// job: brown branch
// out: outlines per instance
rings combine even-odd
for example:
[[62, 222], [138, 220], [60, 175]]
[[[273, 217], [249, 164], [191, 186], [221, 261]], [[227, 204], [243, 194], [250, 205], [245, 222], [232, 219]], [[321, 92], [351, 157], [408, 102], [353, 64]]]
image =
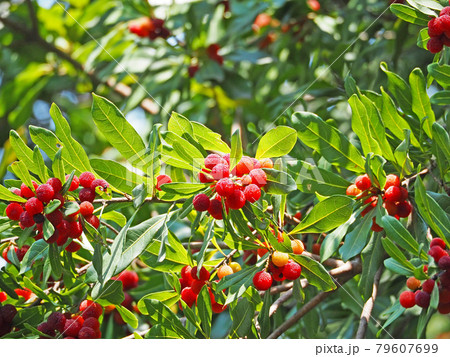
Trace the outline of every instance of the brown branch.
[[211, 270], [210, 275], [211, 275], [221, 266], [227, 261], [235, 254], [239, 251], [237, 249], [233, 249], [228, 255], [224, 257], [222, 261], [220, 262]]
[[371, 314], [373, 309], [376, 297], [377, 297], [378, 289], [383, 269], [383, 266], [381, 266], [376, 273], [374, 278], [373, 289], [371, 297], [368, 299], [364, 305], [361, 315], [360, 323], [356, 335], [356, 339], [364, 339], [368, 326], [369, 319], [371, 318]]
[[[270, 307], [269, 312], [269, 316], [270, 316], [274, 315], [277, 311], [279, 307], [291, 298], [293, 294], [293, 282], [292, 285], [290, 289], [279, 297]], [[309, 284], [307, 280], [308, 279], [302, 279], [301, 278], [300, 283], [303, 289], [307, 287]]]
[[117, 235], [119, 234], [119, 231], [113, 227], [113, 226], [106, 222], [102, 220], [101, 219], [100, 223], [112, 231]]
[[[192, 249], [201, 249], [203, 245], [203, 242], [199, 241], [201, 242], [182, 243], [183, 247], [188, 248], [186, 247], [190, 247]], [[229, 249], [228, 245], [226, 243], [222, 242], [217, 242], [217, 245], [222, 249]], [[208, 246], [208, 248], [215, 248], [215, 247], [211, 242]]]

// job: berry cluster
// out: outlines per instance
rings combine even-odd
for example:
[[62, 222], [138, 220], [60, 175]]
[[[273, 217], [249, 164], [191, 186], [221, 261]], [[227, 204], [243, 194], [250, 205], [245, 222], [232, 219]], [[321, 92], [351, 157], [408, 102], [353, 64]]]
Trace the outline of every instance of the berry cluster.
[[[110, 186], [104, 179], [96, 179], [92, 172], [84, 172], [78, 177], [74, 175], [67, 191], [72, 192], [78, 190], [82, 186], [78, 193], [78, 197], [81, 202], [78, 206], [71, 196], [65, 194], [62, 181], [57, 178], [51, 178], [44, 184], [38, 185], [34, 180], [32, 189], [23, 183], [20, 189], [15, 188], [12, 192], [28, 200], [24, 203], [12, 202], [6, 207], [6, 214], [11, 220], [19, 221], [19, 226], [23, 229], [35, 226], [35, 241], [44, 238], [43, 227], [44, 223], [47, 219], [55, 229], [52, 235], [46, 240], [49, 244], [55, 243], [59, 246], [66, 246], [65, 249], [70, 252], [77, 252], [82, 246], [74, 240], [80, 238], [83, 231], [83, 221], [80, 216], [93, 227], [98, 228], [100, 224], [98, 217], [94, 215], [94, 207], [92, 203], [96, 197], [97, 190], [106, 192]], [[29, 247], [24, 245], [21, 249], [14, 248], [20, 262]], [[66, 208], [64, 204], [72, 199], [70, 208]], [[61, 203], [56, 208], [52, 203], [57, 200]], [[7, 256], [8, 252], [3, 252], [3, 256], [8, 263]], [[54, 210], [46, 209], [50, 205]], [[72, 241], [67, 245], [69, 237]], [[66, 180], [71, 179], [68, 174]]]
[[135, 34], [140, 37], [144, 38], [147, 37], [152, 40], [159, 38], [167, 39], [170, 35], [170, 31], [164, 26], [165, 21], [163, 19], [155, 18], [143, 17], [130, 21], [128, 27], [130, 32]]
[[[383, 205], [389, 215], [393, 216], [398, 219], [408, 217], [412, 211], [412, 205], [407, 201], [408, 197], [408, 192], [406, 188], [402, 187], [399, 177], [397, 175], [391, 174], [387, 175], [385, 185], [383, 191], [379, 187], [375, 187], [367, 174], [356, 177], [355, 184], [350, 185], [346, 190], [346, 194], [350, 196], [354, 196], [358, 199], [364, 199], [364, 204], [369, 205], [360, 213], [363, 217], [377, 206], [379, 195], [381, 195], [383, 201]], [[375, 217], [374, 217], [371, 229], [374, 231], [379, 232], [383, 230], [375, 221]]]
[[[126, 270], [117, 276], [112, 278], [112, 280], [122, 281], [124, 300], [121, 304], [122, 306], [131, 311], [136, 311], [134, 312], [140, 313], [137, 307], [134, 303], [134, 298], [126, 291], [133, 289], [137, 287], [139, 282], [139, 278], [138, 274], [134, 271]], [[125, 325], [126, 323], [118, 311], [114, 311], [114, 321], [119, 325]], [[115, 305], [111, 305], [106, 308], [105, 313], [111, 313], [115, 309]]]
[[430, 244], [430, 249], [427, 254], [433, 258], [439, 269], [439, 272], [429, 279], [424, 281], [423, 283], [415, 277], [408, 278], [406, 285], [410, 290], [401, 293], [399, 299], [401, 305], [405, 308], [410, 308], [416, 305], [422, 308], [428, 308], [429, 304], [430, 304], [431, 294], [436, 284], [437, 284], [439, 291], [439, 298], [438, 311], [442, 314], [446, 314], [450, 313], [450, 257], [444, 241], [439, 238], [434, 238]]
[[3, 306], [0, 306], [0, 337], [1, 337], [11, 332], [13, 327], [13, 320], [17, 312], [16, 308], [12, 305], [11, 304], [7, 304]]
[[58, 335], [62, 335], [66, 339], [97, 339], [101, 338], [100, 324], [98, 320], [103, 312], [102, 306], [90, 300], [84, 300], [80, 305], [78, 314], [55, 312], [52, 313], [45, 322], [42, 323], [36, 328], [41, 332], [51, 337], [58, 337]]
[[227, 212], [231, 209], [237, 210], [242, 208], [246, 202], [253, 203], [259, 200], [261, 196], [261, 188], [265, 186], [267, 182], [267, 175], [261, 168], [272, 168], [274, 163], [269, 159], [258, 160], [245, 156], [239, 161], [234, 169], [230, 171], [230, 157], [228, 154], [222, 157], [216, 154], [210, 154], [205, 158], [204, 165], [205, 166], [199, 174], [199, 180], [203, 183], [212, 183], [216, 194], [215, 198], [211, 199], [204, 193], [198, 194], [194, 197], [193, 203], [195, 210], [200, 212], [204, 211], [208, 211], [214, 218], [219, 220], [223, 219], [222, 201], [224, 204]]
[[12, 263], [11, 262], [8, 257], [9, 252], [10, 250], [14, 250], [19, 262], [21, 262], [26, 254], [30, 247], [29, 245], [24, 245], [20, 248], [16, 247], [11, 245], [11, 246], [6, 247], [3, 251], [2, 254], [3, 259], [8, 263]]
[[442, 50], [444, 46], [450, 46], [450, 5], [441, 10], [439, 16], [431, 19], [428, 23], [428, 35], [431, 37], [427, 43], [427, 49], [432, 53], [438, 53]]
[[[211, 288], [208, 283], [210, 277], [210, 273], [203, 267], [198, 271], [197, 267], [184, 266], [181, 271], [181, 278], [179, 279], [181, 287], [181, 299], [190, 307], [197, 303], [197, 297], [201, 290], [204, 285], [208, 285], [208, 290], [212, 306], [212, 311], [215, 313], [220, 313], [224, 311], [227, 307], [226, 305], [223, 305], [217, 302], [216, 301], [214, 294]], [[178, 305], [182, 308], [181, 304]], [[239, 268], [240, 271], [240, 265]]]

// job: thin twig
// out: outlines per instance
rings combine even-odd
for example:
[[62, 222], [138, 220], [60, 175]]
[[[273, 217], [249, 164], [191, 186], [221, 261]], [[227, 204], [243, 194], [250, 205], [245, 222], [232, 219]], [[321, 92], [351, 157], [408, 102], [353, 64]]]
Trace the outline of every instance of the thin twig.
[[[192, 249], [201, 249], [203, 245], [203, 242], [199, 241], [200, 242], [193, 242], [187, 243], [189, 242], [182, 243], [183, 247], [188, 248], [186, 247], [190, 247]], [[222, 242], [217, 242], [217, 245], [222, 249], [229, 249], [228, 245], [226, 243]], [[208, 248], [215, 248], [215, 245], [211, 243], [208, 246]]]
[[368, 322], [371, 316], [375, 301], [378, 292], [378, 288], [383, 269], [383, 266], [381, 266], [376, 273], [374, 278], [373, 289], [371, 297], [368, 299], [364, 305], [361, 315], [360, 323], [356, 335], [356, 339], [364, 339], [368, 326]]
[[32, 28], [31, 32], [37, 37], [39, 37], [39, 25], [38, 20], [35, 9], [31, 0], [26, 0], [27, 5], [31, 22]]
[[119, 234], [119, 231], [113, 227], [113, 226], [106, 222], [102, 220], [101, 219], [100, 223], [112, 231], [117, 235]]

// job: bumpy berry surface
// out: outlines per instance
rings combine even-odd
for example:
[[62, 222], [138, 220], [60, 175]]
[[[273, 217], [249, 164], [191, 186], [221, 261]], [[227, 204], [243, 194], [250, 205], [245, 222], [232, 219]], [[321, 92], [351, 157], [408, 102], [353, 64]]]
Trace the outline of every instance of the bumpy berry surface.
[[397, 186], [390, 186], [385, 192], [385, 200], [392, 202], [399, 202], [402, 196], [402, 194], [401, 189]]
[[56, 178], [50, 178], [47, 182], [47, 184], [51, 186], [53, 189], [55, 194], [59, 193], [61, 191], [62, 187], [62, 183], [60, 179]]
[[251, 203], [258, 201], [261, 196], [261, 190], [258, 186], [254, 184], [249, 184], [251, 185], [246, 186], [244, 190], [245, 199]]
[[195, 280], [194, 279], [191, 285], [192, 292], [197, 295], [199, 294], [202, 288], [206, 283], [205, 281]]
[[94, 211], [94, 207], [91, 202], [85, 201], [83, 201], [80, 205], [80, 214], [84, 216], [84, 217], [92, 215]]
[[85, 220], [95, 228], [98, 229], [100, 225], [100, 221], [98, 217], [94, 215], [90, 215], [85, 217]]
[[42, 213], [44, 208], [43, 204], [38, 198], [34, 197], [32, 198], [30, 198], [25, 204], [25, 210], [32, 216], [39, 213]]
[[271, 274], [265, 271], [259, 271], [261, 272], [257, 272], [253, 278], [253, 283], [256, 289], [262, 291], [268, 290], [271, 286], [273, 282], [273, 278], [272, 278]]
[[98, 320], [99, 319], [97, 319], [93, 317], [86, 318], [83, 324], [83, 327], [89, 327], [95, 330], [97, 330], [100, 328], [100, 324]]
[[210, 183], [214, 181], [214, 178], [209, 174], [211, 173], [207, 173], [203, 171], [198, 173], [198, 178], [201, 183]]
[[418, 279], [414, 277], [411, 277], [407, 279], [406, 285], [409, 289], [414, 290], [418, 289], [420, 287], [421, 283]]
[[283, 274], [287, 280], [295, 280], [299, 278], [301, 274], [301, 266], [295, 262], [291, 261], [289, 261], [283, 268]]
[[78, 338], [81, 339], [95, 339], [97, 338], [97, 334], [95, 330], [89, 327], [82, 327], [79, 332], [78, 334]]
[[403, 202], [401, 202], [397, 203], [397, 215], [402, 218], [406, 218], [407, 217], [411, 214], [412, 210], [412, 207], [410, 203], [405, 201]]
[[55, 227], [59, 225], [63, 220], [63, 215], [61, 211], [57, 210], [56, 210], [51, 213], [46, 215], [46, 217]]
[[20, 215], [20, 219], [19, 220], [21, 225], [26, 228], [31, 227], [35, 224], [34, 220], [32, 215], [31, 215], [26, 211], [25, 211]]
[[17, 203], [13, 202], [14, 203], [10, 203], [6, 208], [6, 214], [8, 218], [12, 220], [17, 221], [20, 219], [20, 215], [23, 213], [23, 209], [21, 205]]
[[446, 243], [440, 238], [433, 238], [431, 242], [430, 243], [430, 248], [434, 246], [439, 246], [443, 249], [447, 248], [446, 247]]
[[446, 255], [446, 256], [441, 257], [438, 262], [438, 265], [440, 269], [445, 270], [450, 270], [450, 256]]
[[214, 167], [215, 166], [221, 163], [225, 163], [224, 159], [218, 155], [216, 154], [211, 154], [207, 156], [204, 161], [205, 167], [210, 170], [212, 170]]
[[74, 241], [72, 241], [65, 249], [66, 251], [74, 253], [81, 249], [81, 245], [78, 243]]
[[415, 293], [411, 291], [405, 291], [400, 294], [399, 299], [400, 305], [405, 308], [410, 308], [414, 306], [415, 306]]
[[95, 179], [95, 175], [93, 173], [89, 172], [83, 172], [79, 177], [79, 182], [82, 187], [86, 188], [90, 188], [92, 183]]
[[68, 222], [67, 229], [67, 231], [68, 237], [73, 238], [77, 238], [81, 236], [83, 229], [81, 223], [77, 221], [73, 222]]
[[190, 307], [192, 307], [196, 301], [197, 297], [197, 296], [192, 290], [190, 287], [185, 287], [181, 292], [181, 299]]
[[[75, 174], [69, 188], [69, 192], [70, 190], [71, 192], [77, 190], [79, 187], [79, 179]], [[70, 177], [70, 175], [66, 175], [65, 180], [66, 178], [66, 182]]]
[[346, 195], [351, 196], [355, 196], [359, 195], [362, 191], [354, 184], [349, 185], [346, 190]]
[[246, 174], [250, 173], [250, 171], [254, 168], [254, 164], [252, 158], [245, 156], [243, 156], [239, 162], [237, 164], [235, 168], [236, 176], [240, 177]]
[[417, 291], [415, 294], [415, 304], [420, 307], [424, 308], [428, 308], [428, 307], [430, 303], [430, 294], [427, 293], [423, 291]]
[[386, 200], [383, 204], [384, 207], [387, 211], [390, 216], [394, 216], [397, 215], [398, 211], [398, 207], [396, 203], [394, 202], [388, 201]]
[[443, 42], [440, 37], [432, 37], [428, 40], [427, 45], [427, 50], [434, 54], [439, 52], [442, 51], [444, 45]]
[[250, 172], [249, 174], [252, 180], [252, 183], [258, 186], [258, 187], [262, 187], [266, 185], [267, 183], [267, 177], [265, 172], [261, 169], [255, 169], [251, 171]]
[[68, 337], [72, 337], [76, 338], [81, 328], [81, 324], [77, 321], [73, 319], [68, 319], [65, 324], [64, 329], [63, 335]]
[[210, 274], [208, 270], [204, 267], [202, 267], [199, 274], [198, 275], [197, 277], [198, 267], [196, 266], [191, 269], [191, 275], [192, 279], [197, 280], [205, 281], [209, 280], [210, 276]]
[[428, 293], [429, 294], [431, 294], [433, 290], [435, 285], [435, 281], [432, 279], [427, 279], [422, 285], [422, 290]]
[[438, 246], [432, 246], [428, 252], [428, 255], [432, 256], [434, 259], [437, 264], [443, 256], [448, 256], [448, 254], [445, 250]]
[[10, 324], [13, 320], [17, 313], [17, 309], [12, 305], [10, 304], [6, 304], [1, 307], [0, 312], [1, 315], [4, 323]]
[[139, 278], [138, 274], [135, 271], [125, 270], [117, 277], [117, 280], [121, 281], [123, 286], [123, 290], [128, 290], [136, 288], [138, 286]]
[[214, 179], [215, 180], [220, 180], [220, 179], [229, 177], [230, 173], [229, 170], [229, 166], [226, 164], [217, 164], [217, 165], [213, 167], [210, 174]]
[[54, 312], [48, 317], [47, 322], [49, 325], [53, 330], [57, 330], [61, 332], [63, 332], [66, 321], [66, 318], [64, 314], [60, 312]]
[[355, 184], [358, 189], [362, 191], [368, 190], [372, 185], [371, 181], [368, 175], [367, 174], [363, 174], [365, 175], [358, 176], [355, 181]]
[[214, 199], [210, 201], [210, 205], [208, 209], [208, 211], [212, 217], [218, 220], [222, 220], [223, 219], [222, 204], [220, 200]]
[[398, 176], [394, 174], [390, 174], [386, 176], [386, 182], [384, 188], [386, 191], [389, 187], [393, 186], [395, 186], [399, 187], [400, 185], [400, 180]]
[[108, 182], [102, 179], [95, 179], [91, 184], [90, 188], [95, 192], [95, 189], [98, 187], [100, 187], [102, 191], [106, 191], [106, 190], [109, 186]]
[[200, 212], [207, 211], [210, 205], [210, 200], [208, 196], [206, 194], [200, 193], [195, 196], [193, 200], [193, 205], [195, 210]]
[[48, 322], [43, 322], [37, 326], [37, 330], [41, 332], [50, 336], [55, 336], [55, 329], [50, 326]]
[[442, 19], [439, 17], [435, 18], [432, 18], [428, 23], [428, 34], [430, 37], [434, 37], [439, 36], [444, 32], [444, 28], [442, 23]]
[[232, 209], [236, 210], [240, 209], [244, 206], [246, 201], [245, 194], [240, 190], [235, 190], [232, 195], [229, 196], [226, 200], [227, 203], [230, 209]]
[[90, 202], [92, 203], [95, 199], [96, 195], [95, 191], [89, 188], [83, 188], [79, 193], [79, 197], [80, 201], [84, 202], [85, 201]]
[[165, 174], [157, 176], [157, 180], [156, 189], [160, 191], [161, 191], [161, 186], [168, 183], [172, 183], [172, 179], [167, 175], [163, 175]]
[[400, 201], [404, 201], [408, 198], [409, 194], [407, 189], [404, 187], [400, 187], [401, 193]]
[[36, 190], [36, 196], [41, 202], [46, 203], [50, 202], [53, 198], [55, 194], [55, 191], [54, 191], [52, 186], [48, 184], [44, 184], [39, 186]]
[[[21, 196], [25, 198], [28, 198], [35, 197], [35, 192], [28, 187], [24, 182], [21, 186]], [[32, 184], [33, 182], [34, 189], [35, 189], [39, 186], [33, 181]]]
[[234, 186], [234, 182], [231, 179], [227, 178], [223, 178], [218, 181], [216, 185], [216, 191], [219, 195], [223, 197], [227, 197], [231, 195], [234, 191], [235, 190]]
[[450, 6], [448, 6], [444, 7], [440, 12], [440, 15], [438, 16], [450, 15]]
[[21, 262], [26, 254], [30, 247], [29, 245], [25, 245], [18, 249], [17, 248], [16, 252], [19, 262]]
[[80, 305], [79, 309], [82, 313], [83, 318], [86, 319], [90, 317], [93, 317], [97, 319], [102, 315], [103, 311], [103, 309], [101, 305], [90, 300], [84, 300]]

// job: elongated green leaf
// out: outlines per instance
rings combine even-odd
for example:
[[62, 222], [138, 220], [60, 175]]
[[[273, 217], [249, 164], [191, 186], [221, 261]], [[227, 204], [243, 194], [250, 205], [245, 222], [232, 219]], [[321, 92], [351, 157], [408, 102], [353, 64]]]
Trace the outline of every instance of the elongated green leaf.
[[440, 84], [445, 87], [449, 86], [450, 84], [450, 66], [448, 65], [440, 65], [437, 63], [433, 63], [429, 65], [428, 65], [427, 69], [429, 74]]
[[30, 188], [34, 191], [35, 190], [33, 185], [31, 176], [28, 170], [26, 165], [21, 161], [17, 161], [13, 163], [12, 163], [9, 168], [18, 178]]
[[120, 305], [116, 305], [116, 309], [119, 313], [124, 321], [125, 322], [135, 329], [138, 327], [139, 323], [137, 318], [131, 311], [124, 307]]
[[230, 171], [235, 167], [242, 157], [243, 155], [243, 151], [241, 138], [239, 129], [238, 129], [232, 134], [231, 143], [230, 164]]
[[380, 67], [383, 72], [387, 75], [388, 79], [388, 88], [389, 90], [397, 101], [400, 107], [405, 113], [409, 114], [413, 114], [412, 109], [412, 99], [411, 90], [407, 83], [397, 74], [388, 70], [388, 66], [385, 62], [381, 62]]
[[392, 4], [389, 9], [397, 16], [404, 21], [412, 23], [421, 26], [427, 26], [429, 20], [428, 16], [424, 14], [420, 11], [409, 6], [401, 4]]
[[232, 151], [229, 147], [221, 138], [220, 134], [214, 132], [202, 124], [197, 122], [191, 122], [194, 132], [194, 137], [200, 144], [205, 150], [220, 151], [218, 152], [229, 153]]
[[302, 221], [299, 225], [292, 230], [289, 234], [304, 233], [320, 233], [327, 232], [334, 228], [335, 228], [344, 223], [349, 219], [352, 213], [353, 199], [345, 196], [333, 196], [318, 203]]
[[233, 322], [230, 334], [233, 336], [243, 337], [247, 336], [250, 332], [252, 326], [255, 309], [254, 305], [250, 301], [246, 299], [241, 299], [237, 304], [235, 308], [231, 309], [230, 316]]
[[65, 176], [64, 165], [62, 159], [62, 154], [63, 148], [60, 148], [53, 159], [52, 167], [53, 175], [64, 183], [65, 181]]
[[261, 139], [258, 145], [255, 158], [259, 159], [263, 158], [280, 157], [286, 155], [291, 151], [295, 144], [297, 140], [296, 130], [285, 126], [279, 126], [268, 131]]
[[18, 159], [25, 164], [28, 170], [36, 174], [39, 174], [40, 170], [37, 163], [34, 160], [33, 156], [33, 152], [24, 142], [20, 136], [16, 131], [12, 130], [10, 132], [10, 142]]
[[206, 189], [209, 185], [198, 183], [168, 183], [161, 186], [161, 190], [166, 191], [164, 192], [175, 193], [181, 195], [191, 195]]
[[108, 280], [104, 285], [101, 291], [99, 292], [98, 299], [102, 299], [107, 301], [112, 304], [116, 305], [116, 306], [120, 304], [124, 301], [123, 286], [121, 282], [116, 280]]
[[188, 168], [192, 170], [192, 167], [199, 167], [201, 162], [204, 157], [200, 150], [198, 149], [192, 144], [187, 140], [181, 137], [174, 133], [170, 132], [165, 132], [161, 134], [165, 141], [172, 146], [177, 158], [180, 159], [186, 163]]
[[369, 238], [370, 229], [372, 224], [373, 213], [366, 215], [358, 225], [349, 233], [345, 237], [344, 245], [338, 250], [342, 256], [342, 260], [346, 261], [360, 253], [365, 246]]
[[2, 185], [0, 185], [0, 199], [8, 201], [17, 202], [26, 202], [27, 200], [15, 194]]
[[325, 159], [331, 163], [340, 165], [352, 171], [359, 172], [364, 171], [364, 160], [357, 148], [351, 144], [345, 136], [332, 126], [326, 123], [319, 117], [313, 113], [301, 112], [293, 113], [292, 120], [292, 125], [297, 131], [297, 135], [304, 144], [319, 152]]
[[170, 118], [168, 122], [168, 130], [176, 134], [182, 138], [183, 134], [187, 133], [192, 136], [193, 136], [194, 131], [190, 121], [182, 115], [175, 112], [172, 112]]
[[49, 245], [49, 254], [48, 259], [49, 259], [53, 275], [58, 278], [62, 275], [63, 267], [62, 268], [61, 258], [58, 247], [55, 243]]
[[147, 315], [148, 313], [145, 302], [145, 300], [150, 299], [157, 300], [162, 302], [169, 307], [176, 303], [180, 298], [180, 296], [178, 292], [171, 290], [167, 290], [165, 291], [160, 291], [152, 293], [150, 293], [146, 295], [139, 300], [138, 305], [137, 305], [139, 310], [142, 314]]
[[362, 252], [362, 265], [363, 263], [361, 278], [359, 282], [359, 288], [364, 300], [366, 300], [372, 295], [374, 278], [376, 273], [382, 264], [383, 260], [384, 250], [380, 238], [379, 234], [373, 234], [369, 242]]
[[267, 178], [267, 183], [264, 188], [266, 192], [270, 194], [285, 195], [291, 192], [296, 190], [297, 186], [295, 181], [288, 173], [281, 171], [273, 169], [263, 169], [266, 174]]
[[430, 99], [430, 101], [432, 104], [439, 105], [443, 106], [450, 105], [450, 90], [442, 90], [442, 91], [435, 93], [434, 93]]
[[197, 301], [197, 306], [200, 319], [202, 328], [208, 338], [211, 333], [212, 308], [211, 301], [208, 290], [208, 288], [205, 284], [201, 290], [198, 296]]
[[[436, 16], [436, 12], [435, 12], [431, 9], [436, 8], [436, 5], [440, 5], [435, 2], [436, 1], [428, 0], [407, 0], [408, 4], [412, 6], [414, 8], [418, 10], [422, 13], [426, 15], [434, 17]], [[432, 7], [429, 6], [431, 5]]]
[[42, 182], [47, 182], [47, 181], [52, 175], [50, 171], [46, 166], [38, 145], [37, 144], [34, 148], [33, 153], [33, 160], [35, 163], [37, 167], [38, 172], [37, 173], [39, 176]]
[[44, 240], [41, 239], [34, 242], [28, 250], [20, 264], [20, 274], [22, 274], [28, 270], [34, 262], [39, 259], [44, 258], [48, 255], [49, 244]]
[[438, 147], [443, 151], [447, 158], [450, 158], [450, 140], [449, 135], [445, 129], [439, 124], [435, 122], [432, 126], [432, 130], [433, 140], [436, 141]]
[[332, 278], [322, 264], [306, 256], [302, 255], [290, 254], [290, 258], [302, 266], [302, 274], [308, 281], [311, 285], [315, 286], [324, 291], [330, 291], [336, 289], [336, 286]]
[[382, 238], [381, 240], [384, 248], [389, 255], [401, 265], [405, 268], [409, 270], [414, 271], [415, 267], [409, 262], [405, 256], [395, 244], [388, 238]]
[[422, 122], [423, 119], [423, 128], [426, 134], [431, 138], [432, 136], [431, 128], [433, 123], [435, 122], [435, 115], [431, 107], [430, 100], [426, 91], [426, 81], [424, 76], [422, 72], [419, 68], [415, 68], [411, 73], [409, 79], [410, 84], [411, 88], [412, 98], [412, 110]]
[[270, 312], [270, 307], [272, 304], [272, 295], [269, 293], [265, 293], [264, 296], [264, 300], [263, 305], [261, 311], [258, 316], [258, 321], [260, 326], [260, 330], [261, 338], [267, 338], [269, 335], [271, 331]]

